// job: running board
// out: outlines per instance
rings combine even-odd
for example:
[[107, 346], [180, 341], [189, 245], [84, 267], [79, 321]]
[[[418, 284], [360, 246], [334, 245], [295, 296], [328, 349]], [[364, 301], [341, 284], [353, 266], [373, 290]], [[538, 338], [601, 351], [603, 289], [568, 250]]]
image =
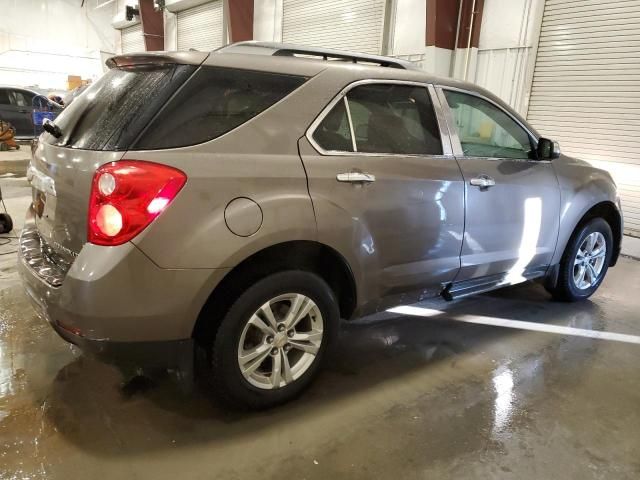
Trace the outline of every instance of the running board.
[[528, 270], [521, 275], [514, 278], [509, 278], [511, 274], [505, 273], [488, 276], [446, 284], [440, 294], [445, 300], [450, 301], [472, 295], [483, 293], [507, 286], [513, 285], [537, 278], [546, 276], [547, 266]]

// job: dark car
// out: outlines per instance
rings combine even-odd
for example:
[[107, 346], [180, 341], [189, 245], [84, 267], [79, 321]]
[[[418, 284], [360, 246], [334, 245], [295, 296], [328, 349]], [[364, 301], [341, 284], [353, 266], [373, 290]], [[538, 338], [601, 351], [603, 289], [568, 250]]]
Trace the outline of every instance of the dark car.
[[38, 108], [58, 113], [62, 110], [62, 107], [50, 101], [44, 96], [34, 91], [22, 88], [7, 86], [0, 86], [0, 119], [10, 123], [16, 128], [16, 138], [34, 138], [33, 114], [34, 106], [34, 98], [38, 97], [35, 104]]

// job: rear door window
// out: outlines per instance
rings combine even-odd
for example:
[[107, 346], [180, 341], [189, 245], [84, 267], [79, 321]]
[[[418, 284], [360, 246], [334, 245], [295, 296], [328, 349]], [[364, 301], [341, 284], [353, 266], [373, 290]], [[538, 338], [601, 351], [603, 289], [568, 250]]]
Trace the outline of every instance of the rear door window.
[[202, 143], [219, 137], [251, 119], [283, 98], [304, 83], [306, 77], [266, 72], [214, 67], [201, 67], [189, 81], [174, 97], [142, 135], [133, 147], [135, 149], [156, 149], [180, 147]]
[[313, 138], [320, 148], [327, 151], [334, 151], [353, 152], [353, 145], [345, 102], [344, 98], [339, 101], [325, 117], [313, 133]]
[[347, 98], [355, 136], [357, 152], [397, 154], [442, 155], [442, 146], [437, 122], [427, 89], [421, 86], [390, 84], [371, 84], [356, 87], [348, 92]]
[[62, 111], [55, 121], [63, 133], [62, 137], [57, 138], [45, 133], [44, 142], [74, 148], [92, 150], [126, 150], [151, 119], [175, 91], [197, 68], [190, 65], [146, 65], [140, 66], [113, 68], [92, 85], [70, 105]]

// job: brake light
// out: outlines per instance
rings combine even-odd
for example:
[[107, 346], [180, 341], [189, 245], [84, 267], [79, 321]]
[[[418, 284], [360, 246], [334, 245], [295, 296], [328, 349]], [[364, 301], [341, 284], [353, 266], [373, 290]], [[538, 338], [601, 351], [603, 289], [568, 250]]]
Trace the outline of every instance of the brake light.
[[181, 171], [171, 167], [144, 161], [124, 160], [103, 165], [94, 174], [90, 199], [88, 225], [88, 241], [93, 244], [111, 246], [122, 244], [132, 239], [147, 227], [173, 200], [186, 182], [186, 175]]

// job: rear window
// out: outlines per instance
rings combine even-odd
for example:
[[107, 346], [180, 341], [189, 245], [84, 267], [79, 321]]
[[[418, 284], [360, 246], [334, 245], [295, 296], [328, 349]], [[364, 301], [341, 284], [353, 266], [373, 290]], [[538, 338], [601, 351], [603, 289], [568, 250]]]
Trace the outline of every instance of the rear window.
[[195, 71], [196, 67], [188, 65], [152, 65], [115, 68], [110, 70], [84, 92], [56, 118], [55, 123], [61, 130], [63, 134], [59, 139], [45, 133], [44, 142], [74, 148], [92, 150], [126, 150], [161, 107], [185, 80]]
[[300, 86], [307, 78], [293, 75], [214, 67], [201, 67], [189, 81], [174, 97], [142, 135], [132, 148], [139, 149], [155, 149], [181, 147], [205, 142], [218, 137], [244, 123], [268, 108]]

